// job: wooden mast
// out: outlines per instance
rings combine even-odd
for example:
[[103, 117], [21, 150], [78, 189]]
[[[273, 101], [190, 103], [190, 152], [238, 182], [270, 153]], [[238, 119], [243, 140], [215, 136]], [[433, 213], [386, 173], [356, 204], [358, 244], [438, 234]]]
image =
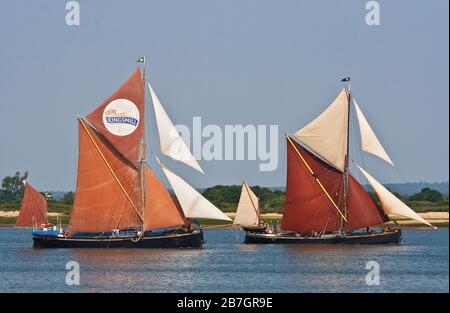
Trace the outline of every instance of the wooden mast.
[[346, 152], [344, 165], [343, 182], [344, 191], [343, 198], [343, 213], [345, 217], [341, 223], [341, 227], [340, 232], [345, 228], [347, 220], [347, 213], [349, 186], [349, 178], [348, 180], [349, 172], [348, 174], [349, 162], [350, 129], [351, 93], [351, 85], [350, 87], [351, 78], [346, 76], [342, 81], [348, 82], [347, 95], [348, 100], [347, 117], [347, 139], [346, 137], [347, 143]]
[[145, 57], [142, 57], [142, 61], [144, 69], [143, 71], [144, 105], [144, 115], [143, 119], [144, 123], [143, 128], [143, 133], [140, 150], [140, 161], [139, 159], [140, 167], [139, 166], [140, 174], [140, 184], [141, 204], [141, 209], [143, 219], [144, 217], [144, 211], [146, 198], [145, 187], [145, 170], [144, 168], [146, 160], [146, 118], [145, 120], [146, 112], [145, 90], [146, 88], [146, 66]]

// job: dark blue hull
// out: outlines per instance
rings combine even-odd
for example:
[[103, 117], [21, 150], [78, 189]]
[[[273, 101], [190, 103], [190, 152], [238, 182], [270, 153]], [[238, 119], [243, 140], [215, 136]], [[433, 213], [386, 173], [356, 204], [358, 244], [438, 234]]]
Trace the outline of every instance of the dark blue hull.
[[40, 233], [33, 233], [33, 247], [40, 248], [197, 248], [202, 246], [204, 242], [203, 234], [202, 230], [196, 230], [191, 232], [177, 233], [172, 233], [160, 235], [150, 235], [146, 234], [140, 237], [128, 235], [122, 236], [71, 236], [49, 235]]
[[307, 237], [297, 236], [294, 234], [287, 235], [281, 234], [272, 234], [262, 233], [246, 232], [245, 243], [254, 244], [399, 244], [402, 238], [400, 229], [395, 229], [397, 230], [375, 233], [358, 233], [346, 234], [341, 236], [337, 235], [328, 235], [317, 237]]

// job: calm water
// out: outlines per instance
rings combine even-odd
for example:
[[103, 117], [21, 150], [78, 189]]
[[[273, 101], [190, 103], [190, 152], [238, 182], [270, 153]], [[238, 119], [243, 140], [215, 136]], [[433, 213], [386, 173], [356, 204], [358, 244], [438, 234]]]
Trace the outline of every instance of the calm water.
[[[449, 292], [449, 251], [448, 230], [428, 231], [404, 231], [404, 244], [392, 246], [319, 246], [247, 245], [241, 244], [244, 234], [241, 230], [210, 230], [205, 233], [206, 243], [202, 249], [167, 250], [121, 249], [77, 249], [43, 250], [32, 249], [30, 230], [0, 228], [0, 292], [199, 292], [425, 292]], [[78, 261], [81, 268], [81, 286], [66, 286], [65, 281], [66, 274], [65, 265], [70, 260]], [[367, 261], [377, 261], [380, 265], [380, 286], [366, 286], [365, 277], [368, 272], [365, 267]]]

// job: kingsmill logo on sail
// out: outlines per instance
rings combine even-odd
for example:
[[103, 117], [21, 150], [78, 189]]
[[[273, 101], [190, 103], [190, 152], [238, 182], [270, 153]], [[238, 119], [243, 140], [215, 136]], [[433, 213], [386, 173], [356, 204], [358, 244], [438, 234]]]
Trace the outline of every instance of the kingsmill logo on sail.
[[116, 99], [109, 103], [105, 108], [103, 115], [103, 122], [106, 128], [113, 134], [119, 136], [125, 136], [129, 135], [134, 132], [137, 128], [139, 124], [140, 113], [136, 105], [131, 101], [127, 99]]

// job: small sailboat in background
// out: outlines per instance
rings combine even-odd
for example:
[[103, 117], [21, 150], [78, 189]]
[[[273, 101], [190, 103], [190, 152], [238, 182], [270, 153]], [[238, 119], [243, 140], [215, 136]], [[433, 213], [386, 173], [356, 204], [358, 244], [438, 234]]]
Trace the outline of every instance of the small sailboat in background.
[[41, 227], [46, 227], [48, 224], [48, 217], [47, 202], [45, 196], [32, 187], [30, 183], [24, 180], [23, 182], [24, 188], [24, 192], [20, 210], [15, 226], [18, 227], [34, 228]]
[[233, 223], [236, 227], [237, 226], [243, 227], [244, 231], [249, 231], [256, 232], [265, 230], [265, 226], [260, 225], [260, 220], [259, 199], [254, 193], [251, 189], [249, 185], [244, 181], [242, 187], [239, 201], [235, 217]]
[[[354, 244], [376, 244], [399, 243], [401, 239], [401, 230], [385, 227], [382, 232], [373, 232], [369, 227], [381, 225], [391, 220], [389, 215], [397, 215], [413, 219], [432, 227], [431, 225], [367, 173], [362, 167], [355, 163], [356, 167], [361, 171], [375, 191], [381, 203], [381, 207], [375, 202], [350, 172], [349, 137], [352, 96], [350, 86], [342, 89], [337, 97], [327, 109], [315, 119], [292, 136], [286, 135], [287, 153], [287, 171], [286, 196], [280, 232], [274, 233], [246, 231], [246, 243], [331, 243]], [[376, 156], [393, 165], [391, 160], [374, 133], [358, 105], [353, 99], [358, 119], [362, 150]], [[346, 78], [342, 80], [350, 83], [350, 78]]]
[[173, 125], [151, 86], [146, 80], [145, 59], [140, 57], [139, 62], [144, 64], [144, 73], [138, 68], [118, 90], [85, 118], [78, 117], [79, 133], [78, 171], [75, 196], [68, 229], [55, 234], [44, 230], [34, 231], [32, 235], [35, 247], [124, 247], [151, 248], [184, 247], [200, 247], [204, 242], [202, 229], [195, 224], [193, 219], [201, 218], [231, 221], [226, 215], [213, 205], [187, 183], [160, 163], [173, 188], [177, 197], [173, 197], [153, 172], [146, 160], [145, 123], [145, 88], [149, 87], [154, 109], [162, 153], [203, 173], [203, 171], [194, 158]]

